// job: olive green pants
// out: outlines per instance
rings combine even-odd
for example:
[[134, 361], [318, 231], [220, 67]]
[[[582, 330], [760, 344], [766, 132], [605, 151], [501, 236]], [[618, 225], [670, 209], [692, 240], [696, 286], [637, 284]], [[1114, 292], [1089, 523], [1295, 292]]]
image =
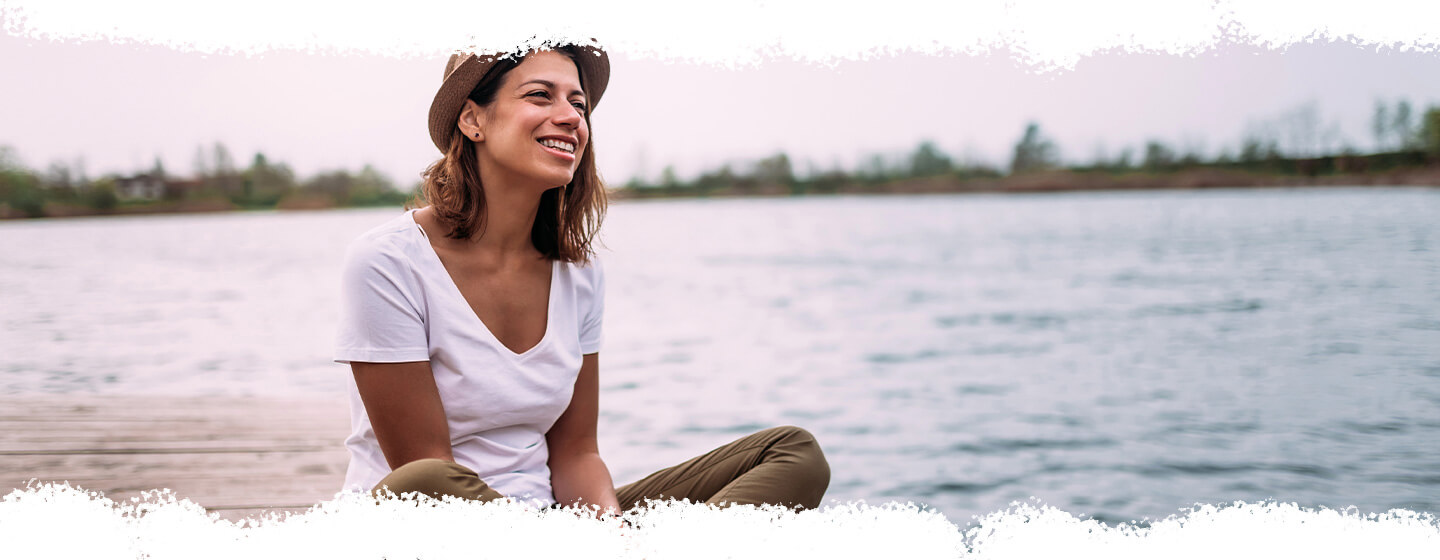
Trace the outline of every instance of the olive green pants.
[[[739, 504], [771, 504], [812, 509], [818, 507], [828, 486], [830, 475], [829, 467], [818, 444], [809, 432], [793, 426], [783, 426], [757, 432], [675, 466], [658, 471], [640, 480], [615, 489], [620, 506], [627, 510], [647, 500], [686, 499], [720, 506]], [[386, 488], [397, 495], [416, 492], [435, 497], [448, 495], [484, 501], [502, 498], [501, 494], [487, 486], [473, 470], [453, 462], [436, 459], [424, 459], [402, 465], [384, 478], [375, 488], [376, 493]]]

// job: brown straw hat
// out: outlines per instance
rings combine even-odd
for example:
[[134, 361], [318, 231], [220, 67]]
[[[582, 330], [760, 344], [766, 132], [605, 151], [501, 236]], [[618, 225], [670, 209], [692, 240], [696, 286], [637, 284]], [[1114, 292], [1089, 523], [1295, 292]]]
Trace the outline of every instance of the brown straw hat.
[[[451, 55], [446, 65], [443, 82], [433, 101], [429, 111], [429, 130], [432, 141], [442, 153], [447, 151], [451, 130], [455, 127], [464, 102], [489, 69], [506, 54], [501, 53], [487, 55], [459, 54]], [[610, 72], [608, 56], [600, 47], [574, 45], [578, 52], [576, 62], [586, 93], [589, 110], [593, 111], [606, 89]]]

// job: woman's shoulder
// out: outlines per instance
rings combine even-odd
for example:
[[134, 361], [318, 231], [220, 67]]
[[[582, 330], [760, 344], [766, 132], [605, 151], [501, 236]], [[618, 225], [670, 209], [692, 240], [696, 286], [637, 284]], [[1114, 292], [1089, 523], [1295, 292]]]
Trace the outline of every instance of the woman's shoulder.
[[353, 240], [347, 249], [347, 261], [353, 264], [377, 264], [382, 263], [395, 264], [412, 262], [416, 258], [418, 250], [428, 243], [419, 227], [413, 219], [413, 209], [378, 225], [362, 234]]
[[570, 272], [570, 276], [578, 280], [593, 284], [597, 284], [603, 281], [604, 270], [599, 254], [594, 254], [585, 262], [561, 262], [562, 266], [566, 267]]
[[592, 256], [587, 262], [562, 262], [561, 265], [566, 272], [561, 277], [564, 284], [568, 285], [568, 290], [584, 308], [588, 308], [603, 300], [605, 291], [604, 266], [598, 256]]

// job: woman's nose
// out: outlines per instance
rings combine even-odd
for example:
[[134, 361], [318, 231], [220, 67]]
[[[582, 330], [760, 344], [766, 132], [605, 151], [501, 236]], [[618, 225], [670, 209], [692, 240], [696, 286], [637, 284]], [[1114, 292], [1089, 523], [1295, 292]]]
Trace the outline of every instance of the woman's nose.
[[554, 117], [554, 122], [560, 125], [564, 125], [572, 127], [578, 127], [583, 120], [578, 109], [573, 106], [566, 104], [558, 112]]

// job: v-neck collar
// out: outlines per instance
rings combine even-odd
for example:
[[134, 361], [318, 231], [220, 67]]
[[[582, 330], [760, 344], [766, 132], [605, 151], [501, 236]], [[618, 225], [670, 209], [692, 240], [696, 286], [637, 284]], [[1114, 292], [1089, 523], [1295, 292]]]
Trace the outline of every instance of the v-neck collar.
[[406, 213], [407, 220], [419, 231], [425, 246], [428, 257], [433, 259], [432, 264], [438, 266], [444, 278], [442, 282], [448, 284], [452, 296], [462, 302], [470, 312], [468, 315], [473, 318], [481, 331], [508, 355], [515, 359], [522, 359], [534, 353], [549, 342], [554, 330], [553, 319], [560, 261], [551, 260], [551, 269], [549, 291], [547, 295], [546, 325], [543, 337], [531, 347], [522, 352], [516, 353], [498, 339], [475, 311], [474, 306], [468, 301], [430, 242], [428, 235], [415, 219], [414, 215], [419, 209], [412, 209]]

